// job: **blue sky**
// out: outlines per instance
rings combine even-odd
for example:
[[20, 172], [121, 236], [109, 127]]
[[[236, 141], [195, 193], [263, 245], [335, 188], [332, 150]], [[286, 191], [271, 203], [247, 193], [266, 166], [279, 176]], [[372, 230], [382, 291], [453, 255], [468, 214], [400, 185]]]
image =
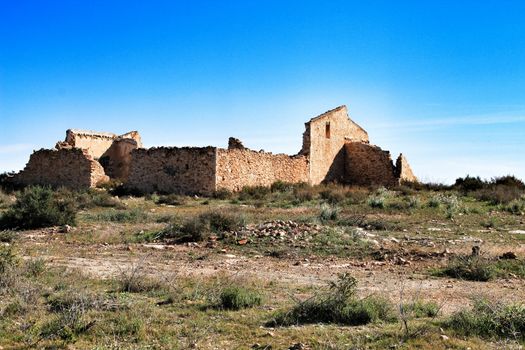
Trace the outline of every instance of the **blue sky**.
[[513, 174], [525, 179], [525, 1], [193, 1], [60, 1], [0, 0], [0, 171], [22, 169], [33, 149], [51, 147], [65, 136], [66, 128], [80, 128], [120, 133], [139, 129], [146, 145], [208, 145], [225, 146], [229, 136], [239, 137], [250, 148], [293, 154], [299, 150], [305, 121], [329, 109], [346, 103], [353, 119], [369, 131], [371, 142], [391, 151], [394, 157], [402, 151], [421, 180], [452, 182], [456, 177], [471, 174], [486, 177]]

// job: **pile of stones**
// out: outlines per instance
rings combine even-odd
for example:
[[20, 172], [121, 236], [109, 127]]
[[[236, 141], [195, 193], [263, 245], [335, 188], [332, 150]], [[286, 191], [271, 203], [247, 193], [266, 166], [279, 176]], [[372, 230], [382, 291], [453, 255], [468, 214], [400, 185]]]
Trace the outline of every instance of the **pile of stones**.
[[236, 231], [228, 232], [225, 236], [235, 238], [239, 244], [245, 244], [251, 241], [259, 239], [286, 240], [286, 241], [303, 240], [309, 241], [314, 235], [319, 233], [322, 229], [320, 225], [305, 223], [298, 223], [293, 221], [273, 220], [258, 224], [253, 224], [247, 225]]

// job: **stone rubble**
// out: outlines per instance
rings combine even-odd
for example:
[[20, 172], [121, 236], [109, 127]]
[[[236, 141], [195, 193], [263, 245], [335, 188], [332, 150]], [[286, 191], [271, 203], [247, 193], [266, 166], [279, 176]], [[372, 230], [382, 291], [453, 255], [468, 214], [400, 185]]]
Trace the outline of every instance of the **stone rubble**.
[[235, 238], [238, 244], [243, 245], [247, 243], [261, 239], [266, 239], [288, 241], [302, 240], [306, 241], [310, 240], [313, 236], [318, 234], [322, 229], [321, 225], [306, 223], [299, 223], [292, 221], [275, 220], [257, 224], [253, 224], [247, 225], [239, 230], [225, 233], [225, 237], [231, 237]]

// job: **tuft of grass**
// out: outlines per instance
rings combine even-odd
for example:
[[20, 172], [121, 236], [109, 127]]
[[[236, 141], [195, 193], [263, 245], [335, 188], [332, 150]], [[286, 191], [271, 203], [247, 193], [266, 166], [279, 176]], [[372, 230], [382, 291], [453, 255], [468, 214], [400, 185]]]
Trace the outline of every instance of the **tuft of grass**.
[[319, 220], [323, 223], [327, 223], [325, 222], [337, 220], [339, 215], [340, 209], [336, 207], [323, 203], [321, 207], [319, 215]]
[[33, 259], [26, 261], [25, 266], [25, 274], [29, 277], [37, 277], [41, 275], [45, 272], [47, 268], [46, 265], [45, 260], [44, 260], [40, 258], [35, 258], [37, 259]]
[[54, 192], [51, 188], [38, 186], [32, 186], [26, 188], [18, 197], [15, 203], [10, 207], [7, 210], [0, 219], [0, 228], [9, 229], [27, 229], [65, 225], [74, 225], [76, 220], [77, 208], [70, 196], [60, 196], [60, 192]]
[[506, 205], [504, 206], [504, 210], [505, 210], [510, 213], [517, 215], [521, 215], [525, 210], [525, 198], [520, 198], [522, 199], [515, 199], [511, 201]]
[[3, 230], [5, 231], [0, 231], [0, 242], [5, 243], [11, 243], [15, 241], [18, 237], [18, 233], [16, 231], [8, 230]]
[[386, 206], [386, 202], [389, 197], [391, 197], [392, 192], [383, 187], [380, 187], [380, 188], [376, 190], [374, 194], [370, 195], [368, 199], [368, 205], [373, 208], [384, 209]]
[[309, 299], [298, 303], [287, 311], [281, 311], [276, 314], [273, 320], [268, 323], [269, 326], [286, 326], [303, 324], [322, 323], [332, 323], [356, 326], [370, 323], [380, 321], [390, 322], [396, 319], [392, 304], [386, 299], [375, 296], [371, 296], [361, 299], [356, 296], [357, 284], [357, 280], [348, 274], [341, 274], [336, 281], [331, 282], [327, 291], [316, 295]]
[[161, 280], [147, 276], [144, 270], [144, 266], [145, 260], [142, 260], [136, 264], [134, 264], [127, 269], [121, 271], [120, 276], [116, 280], [118, 287], [118, 291], [122, 292], [133, 293], [141, 293], [161, 290], [166, 289], [164, 284]]
[[497, 272], [493, 264], [481, 257], [477, 256], [459, 256], [452, 259], [450, 259], [446, 267], [435, 272], [434, 275], [439, 276], [448, 276], [454, 278], [475, 281], [488, 281], [496, 277]]
[[221, 292], [219, 298], [219, 307], [222, 308], [232, 310], [237, 310], [254, 307], [262, 304], [262, 297], [259, 292], [245, 287], [239, 286], [233, 286], [225, 287]]
[[124, 210], [109, 210], [94, 214], [93, 214], [88, 217], [90, 220], [107, 222], [130, 223], [135, 223], [145, 221], [147, 220], [149, 216], [148, 213], [139, 208]]
[[459, 334], [469, 336], [478, 336], [484, 338], [517, 339], [525, 340], [525, 305], [520, 303], [514, 303], [506, 304], [502, 302], [481, 298], [473, 300], [472, 308], [457, 311], [443, 324], [447, 327]]
[[439, 312], [440, 307], [437, 303], [433, 302], [425, 302], [420, 300], [414, 301], [416, 302], [401, 305], [404, 313], [409, 314], [416, 318], [436, 317]]

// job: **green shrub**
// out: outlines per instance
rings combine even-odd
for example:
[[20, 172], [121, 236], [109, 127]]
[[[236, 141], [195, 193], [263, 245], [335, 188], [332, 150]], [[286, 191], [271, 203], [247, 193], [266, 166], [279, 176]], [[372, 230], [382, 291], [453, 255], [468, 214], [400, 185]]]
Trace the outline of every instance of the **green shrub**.
[[440, 207], [442, 203], [441, 198], [443, 196], [439, 195], [433, 195], [428, 201], [427, 206], [431, 208], [438, 208]]
[[324, 203], [321, 205], [321, 209], [319, 215], [319, 219], [322, 223], [326, 223], [328, 221], [338, 220], [337, 219], [339, 215], [340, 209], [336, 207]]
[[238, 310], [246, 308], [249, 308], [260, 305], [262, 302], [262, 298], [260, 294], [256, 291], [244, 287], [238, 286], [232, 286], [224, 288], [221, 292], [220, 297], [220, 307], [226, 309], [234, 310]]
[[516, 187], [507, 186], [503, 185], [495, 185], [488, 188], [481, 189], [473, 193], [472, 196], [478, 200], [488, 202], [494, 205], [503, 204], [507, 204], [518, 199], [523, 196], [524, 192], [520, 189]]
[[187, 198], [183, 196], [175, 194], [171, 194], [167, 195], [162, 195], [158, 196], [158, 198], [155, 203], [158, 204], [163, 204], [170, 205], [174, 206], [185, 205], [186, 203]]
[[373, 208], [378, 208], [382, 209], [385, 208], [385, 198], [381, 196], [370, 196], [368, 200], [368, 205]]
[[525, 212], [525, 202], [524, 198], [519, 200], [515, 199], [507, 204], [504, 208], [508, 212], [516, 215], [520, 215], [521, 213]]
[[212, 196], [212, 197], [216, 199], [223, 200], [231, 199], [233, 198], [233, 194], [232, 191], [229, 190], [224, 188], [222, 188], [215, 190]]
[[14, 205], [9, 208], [0, 219], [0, 227], [7, 228], [15, 228], [28, 229], [69, 224], [74, 226], [76, 217], [77, 209], [73, 202], [72, 198], [67, 196], [59, 196], [48, 187], [33, 186], [35, 187], [27, 187], [20, 195]]
[[445, 322], [445, 326], [454, 330], [456, 333], [467, 336], [478, 336], [484, 338], [498, 338], [505, 339], [514, 338], [525, 339], [525, 305], [518, 303], [506, 304], [502, 302], [484, 299], [475, 299], [471, 308], [462, 310], [455, 313]]
[[408, 207], [412, 209], [416, 209], [420, 207], [421, 205], [420, 201], [418, 197], [412, 196], [413, 197], [409, 197], [408, 202]]
[[239, 199], [244, 201], [245, 200], [261, 200], [266, 199], [271, 192], [270, 188], [265, 186], [246, 186], [244, 187], [243, 187], [239, 194]]
[[219, 234], [230, 231], [236, 230], [245, 224], [244, 216], [218, 211], [210, 211], [201, 214], [197, 217], [193, 217], [186, 220], [181, 224], [177, 223], [169, 225], [158, 234], [159, 239], [169, 240], [173, 239], [176, 243], [193, 242], [198, 242], [206, 240], [211, 233]]
[[316, 190], [310, 186], [302, 188], [295, 188], [294, 191], [293, 195], [296, 201], [300, 203], [302, 202], [306, 202], [314, 200], [316, 198], [317, 194]]
[[10, 193], [14, 191], [15, 190], [19, 189], [19, 186], [17, 185], [12, 181], [15, 174], [15, 172], [5, 172], [0, 174], [0, 190], [6, 192]]
[[88, 209], [96, 207], [110, 207], [122, 209], [126, 207], [118, 198], [113, 196], [109, 193], [105, 191], [98, 189], [90, 189], [85, 191], [73, 192], [67, 190], [61, 189], [60, 192], [64, 195], [68, 195], [74, 197], [77, 205], [81, 209]]
[[513, 187], [521, 190], [525, 190], [525, 183], [520, 179], [519, 179], [512, 175], [505, 175], [507, 176], [497, 177], [492, 179], [492, 183], [495, 185], [505, 185], [503, 186]]
[[378, 321], [385, 321], [389, 322], [395, 320], [394, 309], [390, 302], [383, 298], [372, 296], [361, 299], [356, 297], [357, 280], [347, 274], [341, 274], [336, 281], [330, 283], [328, 290], [302, 302], [298, 303], [288, 311], [281, 311], [276, 314], [273, 320], [267, 323], [270, 326], [286, 326], [300, 324], [323, 323], [333, 323], [356, 326]]
[[460, 256], [450, 260], [446, 267], [444, 269], [437, 273], [437, 275], [445, 275], [454, 278], [476, 281], [488, 281], [492, 279], [496, 276], [496, 269], [489, 261], [478, 256]]
[[13, 202], [12, 197], [5, 193], [0, 189], [0, 209], [4, 209], [9, 207]]
[[347, 195], [348, 191], [345, 187], [338, 185], [328, 185], [321, 191], [320, 192], [320, 197], [330, 204], [337, 204], [341, 203], [346, 200]]
[[11, 246], [0, 246], [0, 278], [1, 280], [1, 276], [11, 270], [18, 265], [18, 259]]
[[410, 315], [416, 318], [435, 317], [438, 313], [440, 309], [439, 305], [434, 302], [425, 302], [418, 300], [416, 302], [401, 305], [403, 311], [402, 312], [406, 314]]
[[245, 224], [243, 216], [236, 215], [229, 213], [218, 211], [210, 211], [204, 213], [199, 216], [199, 220], [208, 223], [210, 228], [212, 232], [217, 233], [221, 233], [227, 231], [231, 231], [237, 229], [241, 226]]
[[46, 271], [46, 267], [45, 260], [44, 260], [40, 258], [35, 258], [37, 259], [32, 259], [25, 262], [25, 274], [30, 277], [37, 277], [44, 273]]
[[300, 188], [305, 188], [309, 186], [305, 183], [301, 182], [302, 183], [294, 183], [286, 182], [278, 180], [272, 184], [270, 188], [272, 192], [275, 192], [288, 193]]
[[17, 239], [18, 237], [18, 233], [14, 231], [8, 230], [4, 230], [6, 231], [0, 231], [0, 242], [7, 243], [11, 243]]
[[454, 187], [464, 192], [469, 192], [479, 190], [486, 187], [488, 184], [487, 182], [482, 180], [479, 176], [477, 177], [472, 177], [468, 175], [464, 178], [457, 178], [455, 182]]

